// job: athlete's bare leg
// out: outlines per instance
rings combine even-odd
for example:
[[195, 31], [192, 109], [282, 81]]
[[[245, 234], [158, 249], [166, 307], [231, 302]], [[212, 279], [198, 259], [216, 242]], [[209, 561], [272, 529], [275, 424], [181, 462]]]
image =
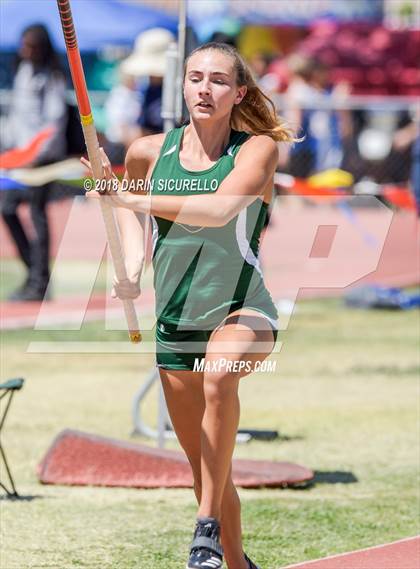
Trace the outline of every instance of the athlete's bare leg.
[[[199, 505], [201, 500], [201, 426], [205, 404], [203, 388], [203, 374], [195, 372], [167, 370], [160, 369], [160, 374], [168, 408], [174, 428], [180, 443], [186, 453], [193, 470], [194, 480], [194, 490]], [[221, 542], [223, 546], [226, 560], [231, 559], [236, 560], [228, 565], [229, 569], [248, 569], [244, 557], [242, 545], [242, 535], [240, 505], [239, 497], [230, 476], [222, 499], [221, 534]]]
[[[232, 502], [237, 499], [236, 489], [230, 487], [231, 462], [235, 443], [240, 414], [240, 407], [238, 389], [240, 379], [250, 372], [245, 371], [237, 372], [228, 372], [223, 368], [218, 371], [204, 372], [203, 384], [205, 404], [201, 433], [201, 467], [202, 493], [198, 515], [209, 516], [221, 519], [222, 515], [222, 505], [225, 492], [228, 491]], [[262, 361], [271, 353], [274, 344], [271, 326], [265, 318], [250, 313], [243, 323], [235, 323], [234, 315], [230, 315], [224, 326], [213, 333], [207, 348], [206, 361], [216, 362], [223, 358], [232, 362], [232, 367], [235, 361], [248, 361], [252, 367], [257, 361]], [[239, 550], [235, 545], [236, 537], [228, 532], [224, 536], [225, 558], [228, 566], [237, 569], [247, 569], [247, 565], [244, 561], [242, 546]], [[237, 508], [240, 529], [240, 503]]]
[[[233, 388], [226, 391], [230, 401], [236, 399], [237, 403], [237, 411], [225, 422], [222, 411], [224, 407], [220, 400], [224, 392], [219, 382], [222, 376], [208, 378], [208, 374], [188, 371], [180, 371], [159, 369], [171, 420], [181, 445], [186, 453], [193, 470], [195, 494], [200, 505], [198, 515], [216, 517], [221, 522], [221, 541], [224, 549], [225, 559], [229, 569], [248, 569], [242, 546], [241, 507], [239, 497], [231, 477], [231, 462], [239, 415], [238, 387], [239, 379], [247, 373], [229, 374]], [[268, 323], [266, 329], [255, 332], [249, 328], [250, 321], [247, 326], [239, 324], [229, 324], [212, 335], [213, 346], [222, 338], [224, 345], [228, 342], [238, 350], [238, 337], [242, 349], [230, 355], [221, 354], [225, 357], [241, 357], [251, 361], [262, 360], [271, 352], [273, 345], [273, 335]], [[266, 350], [259, 353], [245, 353], [241, 351], [244, 346], [257, 340], [267, 345]], [[222, 445], [222, 430], [231, 443], [223, 450], [223, 461], [217, 454], [217, 444]], [[208, 359], [217, 357], [216, 353], [210, 354], [208, 349]], [[215, 464], [210, 464], [211, 458], [216, 454]], [[261, 317], [258, 317], [259, 322], [256, 328], [261, 326]], [[224, 485], [220, 493], [222, 481]], [[206, 443], [203, 448], [203, 439]]]

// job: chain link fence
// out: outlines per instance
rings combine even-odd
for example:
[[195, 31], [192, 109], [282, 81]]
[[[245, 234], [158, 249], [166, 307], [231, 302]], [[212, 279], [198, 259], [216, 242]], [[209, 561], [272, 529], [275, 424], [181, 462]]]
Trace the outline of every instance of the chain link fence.
[[318, 172], [334, 168], [340, 168], [352, 174], [356, 183], [362, 180], [369, 180], [378, 184], [408, 184], [411, 178], [415, 156], [415, 144], [419, 134], [420, 101], [415, 97], [373, 97], [351, 96], [342, 101], [325, 98], [298, 108], [286, 96], [276, 96], [275, 101], [279, 114], [283, 116], [296, 132], [300, 142], [296, 142], [289, 152], [283, 152], [279, 169], [298, 178], [306, 178]]

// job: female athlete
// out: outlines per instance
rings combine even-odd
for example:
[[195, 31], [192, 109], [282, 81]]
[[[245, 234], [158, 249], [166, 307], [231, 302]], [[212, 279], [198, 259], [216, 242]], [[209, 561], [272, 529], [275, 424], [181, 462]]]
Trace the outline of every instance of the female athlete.
[[[116, 209], [129, 278], [126, 282], [115, 282], [114, 294], [121, 298], [135, 298], [139, 293], [139, 278], [144, 258], [143, 231], [147, 213], [151, 216], [153, 228], [153, 258], [157, 321], [156, 328], [157, 363], [173, 427], [192, 467], [195, 493], [199, 504], [195, 530], [186, 567], [190, 569], [219, 569], [225, 560], [229, 569], [259, 569], [243, 551], [240, 501], [232, 479], [232, 460], [240, 414], [239, 382], [270, 354], [275, 344], [277, 312], [263, 279], [258, 259], [259, 240], [272, 194], [273, 177], [278, 161], [277, 141], [293, 141], [292, 133], [277, 119], [273, 103], [258, 88], [246, 64], [234, 48], [225, 44], [212, 43], [201, 46], [191, 53], [185, 64], [184, 94], [190, 117], [188, 125], [165, 133], [137, 139], [127, 152], [125, 178], [118, 192], [111, 190], [99, 198], [109, 200]], [[115, 181], [107, 156], [102, 152], [104, 179]]]

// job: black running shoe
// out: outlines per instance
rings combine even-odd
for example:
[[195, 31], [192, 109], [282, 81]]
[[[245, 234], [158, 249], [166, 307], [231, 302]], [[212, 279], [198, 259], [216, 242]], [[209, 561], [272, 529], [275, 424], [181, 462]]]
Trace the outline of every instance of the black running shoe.
[[190, 547], [190, 555], [189, 560], [186, 566], [187, 569], [221, 569], [223, 564], [223, 550], [220, 541], [220, 526], [218, 521], [214, 518], [206, 517], [208, 518], [198, 518], [193, 540]]
[[245, 558], [248, 563], [249, 567], [249, 569], [260, 569], [259, 567], [252, 562], [246, 554], [245, 553]]

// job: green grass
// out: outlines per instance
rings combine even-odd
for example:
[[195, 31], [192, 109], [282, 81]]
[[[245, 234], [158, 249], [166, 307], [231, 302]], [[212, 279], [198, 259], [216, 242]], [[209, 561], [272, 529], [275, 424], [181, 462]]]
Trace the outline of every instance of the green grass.
[[[273, 428], [290, 437], [289, 441], [255, 442], [238, 446], [234, 455], [241, 457], [294, 461], [315, 469], [318, 483], [304, 490], [239, 490], [243, 511], [244, 544], [248, 553], [265, 569], [276, 569], [287, 564], [391, 541], [418, 533], [419, 495], [419, 313], [349, 310], [338, 300], [300, 301], [287, 331], [282, 334], [283, 348], [276, 358], [277, 373], [252, 375], [241, 381], [242, 427]], [[28, 342], [44, 340], [124, 340], [125, 332], [105, 332], [100, 323], [85, 325], [80, 332], [42, 332], [20, 331], [3, 334], [1, 377], [25, 376], [25, 388], [16, 395], [3, 437], [20, 493], [33, 500], [1, 502], [2, 547], [0, 565], [2, 569], [42, 568], [143, 569], [178, 569], [184, 566], [196, 511], [192, 490], [146, 490], [81, 487], [40, 486], [36, 478], [36, 467], [57, 433], [67, 427], [131, 441], [130, 405], [133, 396], [153, 361], [153, 355], [107, 354], [27, 354]], [[156, 406], [152, 395], [146, 417], [154, 422]]]
[[[106, 261], [102, 260], [99, 270], [95, 273], [97, 266], [96, 262], [89, 260], [71, 260], [68, 259], [60, 261], [57, 272], [54, 272], [54, 260], [51, 264], [51, 269], [53, 277], [52, 297], [55, 298], [66, 296], [89, 295], [92, 293], [104, 293], [107, 289], [107, 265]], [[25, 270], [23, 264], [14, 259], [1, 259], [0, 282], [0, 301], [6, 300], [11, 293], [24, 282], [25, 276]], [[148, 269], [142, 276], [142, 284], [143, 290], [152, 286], [152, 271]]]
[[[55, 274], [53, 292], [54, 297], [69, 295], [74, 295], [90, 293], [93, 284], [95, 292], [102, 292], [106, 290], [106, 264], [102, 263], [95, 280], [94, 284], [91, 278], [87, 276], [91, 267], [95, 267], [96, 264], [91, 261], [69, 260], [60, 262], [60, 269], [59, 274]], [[13, 259], [6, 260], [2, 258], [1, 262], [0, 281], [0, 301], [5, 299], [25, 280], [25, 270], [22, 264]], [[54, 263], [52, 263], [51, 270], [53, 270]]]

